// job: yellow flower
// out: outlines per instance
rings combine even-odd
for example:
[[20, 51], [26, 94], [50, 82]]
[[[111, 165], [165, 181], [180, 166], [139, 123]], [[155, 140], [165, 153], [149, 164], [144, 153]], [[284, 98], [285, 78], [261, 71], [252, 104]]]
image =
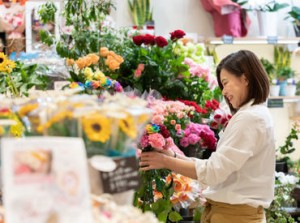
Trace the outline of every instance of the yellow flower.
[[94, 77], [96, 80], [100, 80], [100, 79], [105, 77], [105, 75], [103, 74], [104, 73], [99, 70], [98, 70], [94, 73]]
[[127, 117], [123, 119], [120, 119], [119, 124], [120, 127], [123, 132], [131, 138], [136, 138], [137, 134], [137, 130], [133, 117], [129, 115], [127, 115]]
[[22, 136], [24, 131], [24, 127], [23, 125], [16, 115], [15, 114], [12, 118], [12, 121], [13, 119], [16, 123], [16, 124], [11, 126], [10, 129], [10, 133], [16, 137], [20, 137]]
[[143, 114], [139, 116], [138, 119], [138, 124], [144, 123], [149, 120], [150, 116], [150, 114]]
[[87, 80], [92, 80], [93, 74], [93, 72], [91, 68], [90, 67], [86, 67], [84, 70], [84, 76], [85, 76]]
[[0, 136], [2, 136], [5, 132], [4, 128], [1, 126], [0, 127]]
[[0, 54], [0, 72], [11, 73], [13, 68], [17, 67], [16, 66], [15, 62], [8, 59], [7, 60], [7, 56], [2, 52]]
[[94, 114], [88, 117], [84, 117], [82, 120], [83, 125], [83, 129], [88, 139], [92, 141], [99, 141], [103, 143], [104, 143], [108, 140], [109, 140], [111, 133], [111, 120], [104, 116], [100, 114]]
[[18, 112], [18, 113], [21, 118], [28, 114], [28, 113], [32, 111], [38, 107], [38, 104], [36, 103], [32, 103], [34, 104], [29, 104], [22, 106]]

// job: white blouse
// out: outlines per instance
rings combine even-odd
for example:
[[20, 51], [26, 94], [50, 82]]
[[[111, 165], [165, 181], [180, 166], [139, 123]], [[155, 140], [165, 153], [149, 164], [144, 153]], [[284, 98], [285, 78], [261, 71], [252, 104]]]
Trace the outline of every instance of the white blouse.
[[253, 99], [250, 102], [240, 108], [238, 112], [232, 117], [227, 126], [218, 143], [216, 152], [214, 152], [208, 160], [204, 160], [196, 159], [196, 168], [198, 180], [202, 186], [207, 187], [203, 192], [204, 196], [214, 201], [222, 202], [232, 204], [247, 204], [255, 207], [262, 206], [265, 208], [269, 207], [274, 195], [275, 167], [275, 146], [273, 122], [266, 104], [252, 105]]

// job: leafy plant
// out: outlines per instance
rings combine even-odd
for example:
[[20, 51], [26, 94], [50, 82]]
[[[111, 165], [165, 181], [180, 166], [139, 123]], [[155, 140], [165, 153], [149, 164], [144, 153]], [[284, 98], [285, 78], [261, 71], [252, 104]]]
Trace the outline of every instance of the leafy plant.
[[151, 21], [152, 19], [152, 12], [150, 9], [150, 0], [128, 0], [128, 3], [132, 18], [133, 18], [134, 23], [138, 28], [142, 28], [142, 27], [147, 21]]
[[299, 128], [296, 123], [292, 126], [292, 127], [288, 136], [286, 137], [284, 145], [280, 146], [279, 149], [280, 153], [284, 155], [289, 154], [295, 151], [296, 148], [294, 148], [293, 140], [298, 140], [298, 133], [300, 132]]
[[[56, 40], [54, 36], [49, 32], [43, 29], [40, 33], [41, 41], [49, 45], [55, 44], [57, 53], [62, 57], [76, 59], [80, 57], [99, 50], [101, 46], [101, 37], [102, 23], [106, 15], [108, 15], [110, 11], [114, 6], [110, 0], [106, 0], [92, 1], [89, 5], [86, 1], [78, 0], [64, 0], [65, 10], [63, 14], [66, 22], [65, 26], [73, 27], [71, 34], [61, 32], [60, 39]], [[39, 13], [41, 19], [44, 23], [49, 22], [56, 23], [54, 21], [56, 9], [54, 3], [47, 3], [40, 6]]]
[[296, 222], [291, 216], [283, 207], [288, 207], [294, 205], [295, 201], [291, 196], [291, 193], [295, 186], [294, 184], [287, 182], [289, 183], [282, 183], [280, 180], [280, 174], [282, 178], [283, 176], [284, 178], [283, 173], [278, 173], [279, 177], [276, 178], [275, 183], [275, 197], [270, 206], [266, 211], [266, 215], [267, 221], [269, 223], [294, 223]]
[[0, 53], [0, 93], [10, 94], [15, 97], [28, 96], [28, 91], [33, 87], [41, 89], [45, 89], [47, 86], [48, 78], [44, 74], [47, 69], [44, 65], [33, 64], [27, 65], [22, 62], [23, 61], [18, 61], [14, 62], [10, 60], [2, 53]]
[[284, 19], [288, 19], [290, 18], [292, 19], [292, 23], [295, 25], [300, 25], [300, 7], [295, 6], [294, 5], [288, 13], [288, 16]]
[[[147, 211], [151, 211], [155, 214], [159, 221], [164, 222], [168, 220], [172, 222], [177, 222], [182, 219], [181, 215], [173, 209], [173, 205], [171, 201], [171, 197], [174, 193], [173, 184], [173, 179], [170, 184], [166, 184], [166, 180], [165, 180], [167, 176], [171, 176], [171, 171], [166, 169], [159, 169], [155, 170], [144, 171], [140, 172], [141, 185], [139, 189], [136, 191], [134, 201], [134, 206], [140, 208], [143, 212]], [[156, 200], [154, 198], [155, 191], [156, 191], [162, 194], [162, 197]], [[147, 152], [153, 150], [150, 146], [143, 149], [143, 152]]]
[[258, 2], [258, 0], [255, 6], [251, 7], [251, 10], [255, 10], [267, 12], [275, 12], [280, 10], [289, 6], [289, 4], [285, 3], [279, 3], [275, 1], [277, 0], [271, 0], [271, 1], [264, 3]]

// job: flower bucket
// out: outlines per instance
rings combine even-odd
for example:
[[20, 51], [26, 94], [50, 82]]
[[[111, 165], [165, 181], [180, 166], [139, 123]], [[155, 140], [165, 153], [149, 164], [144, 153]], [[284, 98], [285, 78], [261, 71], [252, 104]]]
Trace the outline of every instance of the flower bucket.
[[281, 81], [280, 83], [280, 87], [279, 96], [286, 96], [286, 91], [287, 81]]
[[279, 96], [280, 89], [280, 85], [271, 85], [270, 88], [270, 96], [276, 96], [274, 97]]
[[295, 96], [296, 92], [296, 85], [286, 85], [286, 96]]
[[300, 25], [294, 25], [294, 28], [296, 37], [300, 37]]
[[[257, 15], [259, 30], [259, 35], [262, 36], [277, 36], [277, 12], [269, 12], [257, 11]], [[271, 21], [273, 22], [270, 22]]]

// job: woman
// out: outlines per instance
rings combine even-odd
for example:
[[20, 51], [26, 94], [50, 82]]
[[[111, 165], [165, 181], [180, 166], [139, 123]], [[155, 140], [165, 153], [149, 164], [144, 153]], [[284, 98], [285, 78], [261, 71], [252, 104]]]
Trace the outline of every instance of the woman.
[[268, 208], [273, 198], [275, 163], [275, 147], [272, 120], [265, 102], [269, 94], [269, 84], [267, 75], [260, 61], [254, 53], [246, 50], [241, 50], [228, 56], [221, 61], [217, 68], [217, 77], [219, 86], [225, 99], [229, 105], [233, 114], [234, 114], [220, 138], [217, 147], [217, 151], [207, 160], [184, 157], [170, 151], [165, 151], [164, 153], [152, 152], [142, 153], [140, 164], [142, 170], [149, 170], [153, 169], [166, 168], [181, 174], [198, 180], [202, 186], [207, 187], [203, 194], [207, 200], [207, 204], [200, 223], [258, 223], [265, 222], [264, 208]]

